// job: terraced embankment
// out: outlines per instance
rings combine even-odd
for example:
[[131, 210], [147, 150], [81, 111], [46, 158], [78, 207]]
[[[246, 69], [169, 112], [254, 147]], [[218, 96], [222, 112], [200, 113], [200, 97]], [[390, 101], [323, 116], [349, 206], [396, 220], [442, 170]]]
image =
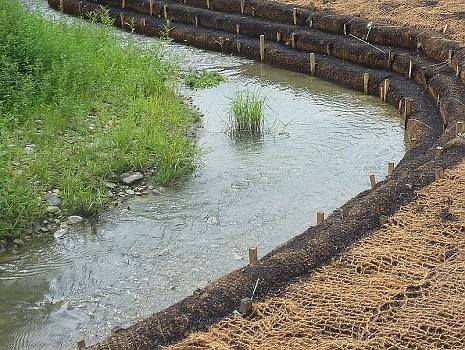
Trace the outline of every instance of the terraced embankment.
[[67, 13], [85, 17], [89, 11], [100, 11], [100, 5], [107, 6], [117, 26], [148, 35], [166, 35], [178, 42], [206, 49], [248, 57], [287, 69], [305, 73], [361, 91], [380, 96], [406, 114], [405, 125], [414, 144], [389, 177], [376, 185], [373, 190], [363, 192], [332, 213], [323, 223], [309, 229], [271, 252], [254, 264], [230, 273], [207, 286], [201, 291], [154, 315], [118, 332], [90, 348], [95, 349], [152, 349], [178, 341], [194, 331], [202, 330], [238, 308], [241, 299], [250, 295], [258, 278], [258, 290], [260, 298], [279, 290], [295, 279], [309, 274], [343, 252], [355, 242], [379, 228], [381, 217], [389, 217], [402, 206], [414, 200], [418, 191], [435, 180], [435, 169], [452, 168], [463, 160], [465, 153], [463, 138], [457, 136], [457, 122], [465, 117], [465, 94], [463, 65], [465, 61], [465, 51], [462, 45], [437, 33], [413, 28], [385, 26], [356, 17], [342, 16], [269, 2], [213, 0], [207, 1], [164, 2], [148, 1], [101, 1], [49, 0], [50, 5]]

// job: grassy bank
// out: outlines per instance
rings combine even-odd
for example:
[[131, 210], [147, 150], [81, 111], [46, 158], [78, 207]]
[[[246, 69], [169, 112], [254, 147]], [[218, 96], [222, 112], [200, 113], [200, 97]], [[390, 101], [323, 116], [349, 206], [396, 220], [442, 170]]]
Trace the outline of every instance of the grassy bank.
[[59, 189], [63, 205], [69, 212], [87, 215], [97, 213], [109, 202], [105, 181], [119, 182], [121, 173], [133, 170], [144, 171], [153, 170], [153, 179], [163, 185], [178, 180], [191, 173], [195, 165], [197, 149], [188, 131], [198, 115], [188, 108], [176, 93], [176, 61], [160, 44], [137, 45], [130, 41], [122, 45], [115, 30], [106, 26], [86, 23], [68, 25], [65, 21], [47, 20], [36, 14], [29, 14], [16, 0], [2, 0], [0, 6], [0, 121], [0, 236], [18, 237], [30, 230], [33, 218], [42, 216], [45, 211], [44, 192], [54, 189]]

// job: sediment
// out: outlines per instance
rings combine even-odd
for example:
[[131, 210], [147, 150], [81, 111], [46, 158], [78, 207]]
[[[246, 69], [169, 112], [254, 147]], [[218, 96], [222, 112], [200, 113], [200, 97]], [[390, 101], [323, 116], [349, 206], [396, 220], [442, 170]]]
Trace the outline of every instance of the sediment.
[[[149, 36], [166, 36], [177, 42], [209, 50], [246, 57], [283, 68], [307, 74], [380, 97], [406, 115], [405, 123], [412, 145], [391, 175], [370, 190], [364, 191], [330, 214], [327, 219], [278, 247], [254, 264], [229, 273], [193, 295], [93, 345], [88, 349], [155, 349], [177, 342], [192, 332], [202, 330], [237, 309], [242, 298], [248, 296], [259, 278], [259, 298], [275, 293], [297, 278], [307, 275], [341, 254], [351, 245], [380, 227], [380, 217], [388, 217], [401, 207], [415, 199], [419, 190], [435, 181], [435, 170], [453, 168], [464, 159], [465, 151], [464, 143], [457, 134], [456, 124], [465, 117], [465, 51], [463, 45], [439, 33], [416, 28], [387, 26], [357, 17], [342, 16], [323, 11], [313, 11], [309, 8], [298, 8], [269, 1], [186, 0], [182, 3], [172, 1], [128, 0], [99, 0], [90, 2], [71, 0], [48, 0], [51, 7], [85, 18], [90, 11], [101, 11], [101, 5], [106, 6], [118, 27]], [[310, 53], [315, 55], [315, 68], [310, 63]], [[410, 98], [413, 102], [411, 113], [407, 107]]]

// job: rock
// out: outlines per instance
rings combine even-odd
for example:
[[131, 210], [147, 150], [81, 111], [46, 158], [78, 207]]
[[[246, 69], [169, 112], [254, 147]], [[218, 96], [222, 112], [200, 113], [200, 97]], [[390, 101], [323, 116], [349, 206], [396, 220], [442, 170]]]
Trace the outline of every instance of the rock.
[[144, 176], [139, 172], [130, 172], [132, 173], [127, 173], [123, 174], [122, 181], [123, 183], [127, 185], [131, 185], [141, 180]]
[[111, 182], [105, 181], [104, 184], [107, 188], [113, 189], [114, 188], [118, 186], [116, 184]]
[[71, 215], [73, 216], [69, 216], [67, 222], [72, 225], [78, 224], [83, 222], [84, 221], [83, 217], [75, 215]]
[[57, 238], [61, 238], [67, 234], [68, 233], [68, 229], [64, 227], [62, 228], [61, 228], [56, 231], [55, 230], [54, 237]]
[[46, 209], [47, 213], [51, 213], [52, 214], [60, 212], [60, 208], [57, 206], [52, 206], [48, 205]]
[[129, 190], [126, 190], [126, 194], [130, 195], [134, 195], [135, 193], [135, 191], [131, 189], [127, 189]]
[[17, 239], [13, 240], [13, 243], [17, 245], [22, 246], [25, 244], [23, 240], [21, 239]]
[[52, 196], [46, 200], [47, 205], [50, 206], [59, 206], [61, 204], [61, 200], [60, 198], [56, 196]]

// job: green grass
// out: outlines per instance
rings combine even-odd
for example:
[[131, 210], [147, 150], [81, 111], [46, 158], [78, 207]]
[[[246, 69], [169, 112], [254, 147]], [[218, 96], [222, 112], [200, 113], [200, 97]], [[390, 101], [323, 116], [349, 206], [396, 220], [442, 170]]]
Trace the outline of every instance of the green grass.
[[264, 109], [266, 106], [266, 99], [258, 93], [247, 89], [243, 91], [236, 91], [234, 95], [230, 100], [229, 121], [229, 126], [228, 130], [230, 135], [234, 137], [246, 135], [261, 135], [264, 131], [265, 116]]
[[198, 151], [195, 142], [189, 135], [189, 130], [199, 117], [176, 93], [178, 67], [175, 58], [158, 43], [140, 45], [130, 41], [123, 46], [116, 30], [100, 24], [78, 23], [70, 25], [64, 21], [44, 20], [39, 14], [29, 14], [16, 0], [1, 0], [0, 6], [0, 119], [0, 236], [18, 237], [31, 230], [32, 219], [43, 215], [45, 210], [44, 193], [52, 189], [59, 189], [63, 204], [69, 212], [90, 215], [100, 212], [109, 201], [106, 195], [105, 181], [117, 182], [123, 172], [134, 170], [142, 171], [153, 170], [153, 179], [160, 184], [168, 184], [183, 179], [194, 171]]
[[218, 85], [222, 82], [226, 81], [225, 77], [219, 73], [214, 71], [208, 71], [204, 70], [200, 72], [193, 70], [194, 71], [189, 71], [185, 78], [185, 84], [190, 87], [196, 89], [202, 89], [214, 87]]

